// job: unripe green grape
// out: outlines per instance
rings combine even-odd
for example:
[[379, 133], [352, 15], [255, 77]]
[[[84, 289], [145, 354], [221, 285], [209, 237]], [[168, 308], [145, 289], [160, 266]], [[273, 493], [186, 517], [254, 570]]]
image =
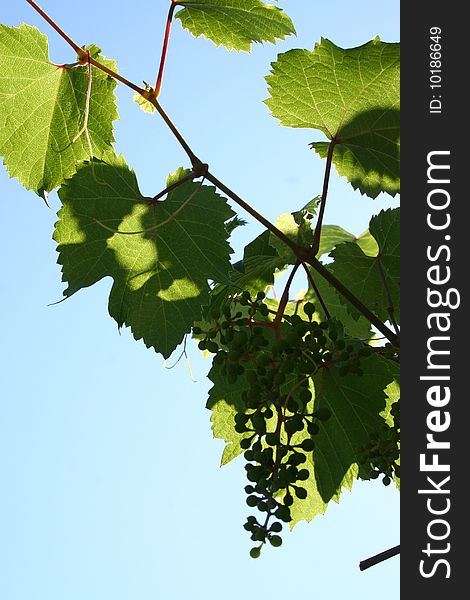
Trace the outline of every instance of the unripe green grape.
[[289, 494], [289, 493], [285, 495], [283, 499], [284, 505], [289, 507], [293, 505], [294, 500], [291, 494]]
[[303, 481], [307, 480], [308, 479], [310, 475], [308, 470], [306, 469], [302, 469], [298, 472], [297, 477], [297, 479]]
[[245, 438], [240, 441], [240, 446], [241, 448], [246, 450], [251, 447], [252, 437], [249, 438]]
[[214, 354], [215, 354], [218, 352], [219, 348], [218, 344], [215, 342], [211, 340], [208, 340], [206, 343], [206, 349], [210, 352]]
[[312, 396], [312, 395], [311, 391], [307, 388], [302, 388], [299, 392], [298, 396], [302, 403], [306, 404], [311, 400]]
[[276, 446], [279, 442], [279, 436], [275, 433], [267, 433], [265, 439], [266, 443], [270, 446]]
[[282, 531], [283, 527], [281, 523], [279, 522], [275, 522], [271, 524], [270, 530], [271, 532], [278, 533]]
[[307, 498], [307, 490], [304, 488], [295, 486], [294, 489], [295, 493], [298, 498], [302, 500]]
[[206, 342], [205, 340], [201, 340], [200, 342], [199, 340], [198, 346], [199, 350], [203, 351], [206, 350], [207, 346], [206, 347]]
[[194, 326], [192, 331], [194, 335], [199, 335], [201, 334], [203, 330], [198, 326]]
[[387, 475], [385, 475], [382, 480], [382, 483], [386, 486], [390, 485], [391, 481], [391, 478]]
[[245, 432], [249, 431], [248, 426], [247, 428], [246, 424], [241, 423], [237, 423], [234, 428], [235, 432], [239, 433], [240, 434], [247, 433]]
[[265, 419], [270, 419], [272, 418], [274, 414], [271, 408], [269, 407], [267, 408], [266, 408], [262, 414]]
[[264, 542], [266, 537], [266, 533], [264, 529], [260, 527], [257, 527], [253, 532], [251, 539], [254, 541], [259, 541]]
[[254, 493], [255, 489], [252, 485], [246, 485], [244, 489], [247, 494], [251, 494]]
[[297, 431], [297, 427], [295, 421], [291, 418], [287, 420], [286, 420], [284, 424], [284, 428], [287, 435], [291, 435], [295, 433]]
[[291, 396], [287, 402], [287, 409], [292, 413], [297, 413], [298, 409], [299, 409], [299, 405], [296, 398], [292, 397]]
[[307, 452], [309, 452], [313, 451], [315, 447], [315, 443], [312, 439], [308, 438], [305, 438], [300, 445], [303, 450]]
[[258, 413], [254, 413], [251, 417], [252, 425], [253, 423], [253, 428], [259, 433], [265, 433], [266, 429], [266, 423], [262, 416]]
[[274, 535], [269, 538], [269, 540], [270, 544], [275, 547], [278, 547], [282, 545], [282, 539], [281, 537], [277, 535]]
[[250, 550], [250, 554], [249, 552], [251, 558], [259, 558], [261, 552], [261, 548], [260, 546], [258, 547], [254, 547]]
[[275, 516], [280, 520], [284, 522], [288, 522], [291, 521], [291, 514], [289, 508], [281, 505], [277, 509], [275, 513]]
[[247, 505], [251, 507], [255, 507], [258, 503], [259, 502], [259, 498], [257, 496], [253, 495], [249, 495], [246, 499], [246, 501]]
[[298, 315], [296, 314], [294, 314], [288, 317], [288, 318], [286, 317], [290, 322], [292, 325], [296, 325], [302, 322], [302, 318]]
[[308, 302], [304, 305], [303, 309], [306, 315], [310, 318], [312, 317], [315, 312], [315, 306], [313, 303], [309, 302]]
[[237, 424], [240, 423], [245, 424], [247, 423], [249, 419], [249, 415], [248, 415], [244, 413], [236, 413], [234, 419]]

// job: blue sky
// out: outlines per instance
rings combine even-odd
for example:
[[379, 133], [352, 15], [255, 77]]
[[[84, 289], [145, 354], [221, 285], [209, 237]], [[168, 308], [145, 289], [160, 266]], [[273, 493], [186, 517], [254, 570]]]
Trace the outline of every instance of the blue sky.
[[[189, 353], [194, 383], [183, 361], [171, 371], [164, 368], [163, 360], [125, 330], [120, 333], [106, 312], [110, 281], [105, 280], [58, 305], [48, 306], [62, 297], [63, 286], [51, 235], [60, 201], [52, 194], [50, 211], [35, 194], [25, 191], [1, 169], [0, 182], [3, 227], [0, 238], [3, 273], [0, 283], [2, 331], [0, 397], [0, 598], [7, 600], [187, 600], [234, 600], [245, 596], [271, 598], [332, 595], [351, 598], [392, 600], [399, 596], [399, 561], [396, 557], [361, 574], [358, 561], [399, 543], [399, 493], [378, 483], [358, 483], [322, 516], [297, 526], [280, 549], [268, 548], [257, 562], [247, 556], [252, 543], [242, 526], [248, 512], [244, 503], [245, 470], [240, 460], [219, 469], [222, 441], [212, 439], [208, 412], [204, 407], [210, 385], [205, 376], [209, 365], [192, 345]], [[280, 4], [293, 19], [298, 35], [276, 45], [256, 46], [251, 54], [229, 53], [202, 39], [194, 39], [175, 22], [160, 101], [201, 159], [210, 163], [211, 171], [272, 221], [283, 212], [298, 209], [320, 192], [324, 165], [307, 146], [319, 137], [317, 132], [281, 128], [262, 102], [267, 96], [265, 76], [278, 53], [294, 47], [311, 48], [323, 36], [344, 47], [359, 46], [377, 35], [387, 42], [399, 40], [399, 2], [286, 0]], [[106, 56], [117, 59], [121, 74], [138, 83], [155, 79], [168, 2], [142, 0], [134, 6], [122, 1], [98, 0], [89, 4], [44, 0], [41, 5], [78, 44], [99, 44]], [[164, 187], [165, 174], [189, 163], [159, 118], [142, 113], [131, 101], [131, 91], [118, 87], [120, 120], [116, 126], [116, 148], [136, 171], [143, 194], [154, 195]], [[398, 202], [384, 195], [373, 201], [354, 191], [345, 181], [333, 175], [325, 220], [359, 234], [366, 229], [371, 215]], [[49, 36], [52, 61], [72, 62], [71, 49], [22, 1], [1, 5], [2, 24], [33, 23]], [[239, 258], [244, 244], [262, 230], [252, 222], [233, 235], [234, 259]]]

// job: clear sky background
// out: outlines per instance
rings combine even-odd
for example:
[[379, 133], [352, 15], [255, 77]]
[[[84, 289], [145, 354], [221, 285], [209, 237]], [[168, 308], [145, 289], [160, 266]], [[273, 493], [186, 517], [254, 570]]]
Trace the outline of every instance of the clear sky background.
[[[51, 235], [59, 204], [56, 194], [50, 194], [51, 211], [33, 192], [27, 192], [0, 169], [1, 214], [0, 344], [0, 599], [5, 600], [237, 600], [243, 597], [264, 598], [326, 597], [391, 600], [399, 597], [399, 557], [360, 573], [359, 561], [399, 543], [399, 493], [376, 482], [358, 483], [310, 524], [303, 522], [285, 535], [282, 548], [266, 548], [258, 561], [247, 556], [252, 544], [242, 525], [249, 510], [245, 504], [243, 460], [219, 469], [222, 441], [213, 439], [205, 403], [210, 383], [205, 377], [209, 366], [191, 342], [189, 351], [194, 383], [184, 362], [167, 371], [160, 356], [134, 340], [127, 329], [119, 334], [115, 323], [107, 314], [108, 279], [58, 305], [48, 306], [62, 297], [63, 284]], [[266, 74], [277, 53], [296, 47], [311, 49], [322, 36], [345, 48], [360, 45], [378, 35], [385, 41], [399, 41], [399, 1], [288, 0], [279, 3], [293, 19], [298, 35], [274, 46], [255, 46], [252, 54], [230, 53], [182, 30], [178, 19], [173, 28], [161, 102], [200, 158], [208, 162], [213, 173], [270, 219], [299, 208], [321, 191], [324, 164], [307, 146], [320, 138], [317, 131], [281, 128], [261, 101], [267, 97]], [[121, 74], [136, 83], [155, 81], [168, 2], [164, 0], [70, 2], [61, 0], [42, 0], [41, 5], [78, 44], [99, 44], [106, 56], [117, 59]], [[158, 116], [145, 115], [131, 100], [132, 92], [121, 86], [117, 90], [121, 119], [116, 126], [116, 148], [136, 171], [143, 194], [154, 195], [163, 188], [166, 174], [189, 162]], [[359, 235], [367, 227], [371, 215], [398, 202], [384, 195], [374, 200], [363, 197], [333, 173], [325, 219]], [[49, 36], [52, 62], [73, 62], [73, 52], [23, 0], [0, 3], [0, 22], [10, 25], [32, 23]], [[262, 230], [253, 222], [233, 235], [234, 261], [241, 257], [243, 245]]]

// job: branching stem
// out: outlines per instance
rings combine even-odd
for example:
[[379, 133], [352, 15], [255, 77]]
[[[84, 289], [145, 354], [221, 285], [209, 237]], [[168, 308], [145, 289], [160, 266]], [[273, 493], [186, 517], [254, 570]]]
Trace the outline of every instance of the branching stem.
[[[26, 1], [47, 21], [76, 52], [80, 61], [89, 63], [140, 94], [154, 105], [158, 112], [186, 153], [190, 160], [195, 173], [203, 176], [217, 187], [289, 247], [300, 262], [306, 262], [321, 275], [362, 314], [393, 344], [398, 346], [398, 336], [393, 332], [379, 319], [335, 277], [324, 266], [315, 256], [316, 252], [312, 252], [312, 248], [305, 248], [299, 245], [289, 238], [281, 231], [208, 171], [208, 165], [199, 160], [154, 96], [154, 92], [148, 91], [136, 85], [91, 57], [81, 48], [32, 0]], [[328, 185], [331, 157], [325, 173], [322, 201], [317, 229], [321, 230], [320, 218], [322, 218]], [[329, 148], [329, 153], [332, 157], [334, 147], [333, 140]], [[172, 2], [176, 7], [180, 2]], [[319, 240], [319, 234], [315, 233]]]

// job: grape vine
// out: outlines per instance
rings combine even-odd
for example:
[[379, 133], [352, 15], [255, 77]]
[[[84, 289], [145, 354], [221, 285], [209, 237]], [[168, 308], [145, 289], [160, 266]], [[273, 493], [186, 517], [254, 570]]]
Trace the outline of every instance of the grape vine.
[[[108, 310], [120, 327], [129, 326], [134, 336], [167, 359], [190, 334], [212, 361], [209, 377], [213, 383], [207, 406], [212, 412], [213, 433], [227, 442], [223, 463], [243, 454], [246, 472], [246, 504], [257, 511], [243, 524], [253, 543], [249, 554], [257, 559], [264, 545], [281, 546], [283, 528], [314, 517], [356, 479], [382, 479], [384, 486], [400, 480], [399, 309], [399, 209], [382, 211], [371, 218], [369, 229], [357, 238], [340, 227], [323, 224], [333, 166], [360, 193], [373, 199], [380, 193], [399, 194], [399, 44], [374, 39], [357, 48], [344, 49], [323, 38], [313, 50], [293, 49], [279, 55], [266, 78], [269, 96], [265, 102], [274, 117], [285, 127], [301, 127], [319, 131], [327, 140], [311, 142], [311, 148], [326, 161], [320, 195], [306, 207], [283, 214], [274, 224], [214, 175], [207, 160], [200, 160], [159, 101], [171, 30], [176, 18], [195, 37], [202, 35], [218, 46], [249, 52], [255, 43], [275, 43], [295, 33], [293, 22], [280, 7], [257, 0], [170, 0], [155, 85], [140, 86], [118, 73], [115, 61], [104, 58], [98, 46], [79, 47], [35, 1], [25, 0], [71, 48], [75, 54], [69, 64], [55, 65], [50, 61], [46, 36], [34, 27], [0, 25], [0, 152], [9, 175], [47, 201], [47, 193], [57, 189], [61, 204], [54, 233], [67, 297], [109, 275], [113, 280]], [[130, 89], [141, 108], [156, 111], [190, 162], [167, 177], [167, 187], [150, 198], [141, 195], [135, 174], [114, 150], [113, 122], [118, 118], [114, 90], [119, 82]], [[231, 206], [241, 209], [266, 229], [245, 248], [242, 262], [231, 264], [230, 232], [244, 223]], [[305, 274], [309, 288], [296, 301], [291, 298], [291, 285], [298, 271]], [[279, 300], [271, 294], [275, 275], [286, 271], [287, 281]]]

